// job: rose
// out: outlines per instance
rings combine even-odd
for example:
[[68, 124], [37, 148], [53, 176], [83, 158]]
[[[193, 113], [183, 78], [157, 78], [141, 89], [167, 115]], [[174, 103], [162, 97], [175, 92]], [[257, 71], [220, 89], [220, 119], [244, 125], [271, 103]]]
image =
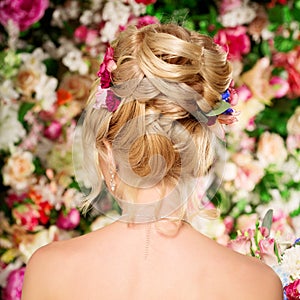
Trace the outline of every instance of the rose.
[[0, 2], [0, 23], [5, 26], [6, 26], [9, 20], [12, 20], [18, 26], [21, 31], [28, 29], [31, 25], [39, 20], [43, 17], [45, 11], [49, 5], [49, 0], [4, 0]]
[[61, 212], [56, 222], [56, 224], [59, 228], [67, 230], [71, 230], [77, 227], [80, 221], [80, 216], [79, 212], [76, 208], [72, 208], [69, 212], [65, 213]]
[[300, 149], [300, 134], [296, 135], [289, 135], [286, 141], [287, 145], [287, 148], [289, 152], [293, 152], [296, 149]]
[[234, 28], [228, 28], [219, 30], [215, 37], [214, 36], [214, 41], [218, 44], [222, 46], [227, 50], [228, 48], [229, 55], [229, 59], [236, 60], [241, 60], [243, 54], [248, 54], [251, 48], [250, 45], [250, 39], [248, 35], [246, 34], [247, 30], [246, 27], [242, 26], [238, 26]]
[[278, 263], [277, 257], [275, 253], [275, 240], [272, 238], [264, 238], [259, 241], [259, 249], [257, 252], [259, 255], [262, 261], [270, 266], [277, 265]]
[[39, 81], [39, 77], [37, 73], [32, 70], [32, 69], [23, 68], [19, 70], [16, 80], [16, 84], [23, 94], [27, 96], [31, 97], [32, 92], [34, 91], [35, 87]]
[[300, 106], [298, 107], [297, 107], [294, 113], [290, 118], [287, 123], [287, 130], [289, 135], [300, 135]]
[[74, 100], [82, 101], [86, 101], [87, 97], [88, 98], [90, 87], [92, 83], [91, 77], [74, 74], [75, 75], [68, 75], [63, 78], [59, 88], [61, 88], [68, 91], [72, 94]]
[[56, 140], [61, 135], [62, 131], [62, 127], [61, 123], [55, 120], [50, 124], [50, 125], [45, 128], [44, 132], [44, 136], [50, 139], [51, 140]]
[[264, 175], [264, 170], [260, 163], [256, 160], [253, 160], [253, 159], [250, 154], [244, 153], [237, 153], [232, 156], [232, 160], [238, 165], [237, 175], [234, 181], [235, 187], [238, 189], [242, 189], [248, 191], [252, 191], [255, 187], [255, 186], [261, 179]]
[[17, 152], [12, 155], [8, 160], [6, 164], [3, 169], [3, 179], [4, 185], [9, 185], [17, 190], [21, 190], [26, 188], [29, 184], [29, 183], [33, 181], [32, 174], [35, 168], [33, 162], [32, 163], [33, 158], [32, 154], [26, 151], [24, 152]]
[[300, 61], [300, 47], [296, 47], [295, 49], [287, 53], [276, 53], [273, 57], [273, 63], [275, 67], [284, 67], [288, 75], [288, 81], [290, 88], [289, 92], [288, 94], [290, 98], [294, 98], [300, 96], [300, 67], [299, 69]]
[[284, 290], [286, 294], [287, 300], [299, 300], [300, 298], [300, 279], [298, 279], [284, 287]]
[[287, 157], [287, 151], [285, 147], [283, 138], [279, 135], [275, 133], [265, 132], [260, 136], [257, 151], [257, 156], [258, 158], [264, 166], [266, 166], [273, 163], [279, 165], [283, 163]]
[[7, 279], [7, 284], [3, 292], [3, 300], [17, 300], [21, 299], [22, 292], [22, 288], [24, 277], [26, 267], [21, 267], [23, 268], [17, 269], [15, 270], [10, 273]]
[[36, 227], [39, 223], [40, 214], [38, 210], [38, 206], [34, 204], [28, 203], [24, 203], [12, 209], [12, 214], [18, 225], [24, 226], [25, 229], [31, 231], [35, 230]]

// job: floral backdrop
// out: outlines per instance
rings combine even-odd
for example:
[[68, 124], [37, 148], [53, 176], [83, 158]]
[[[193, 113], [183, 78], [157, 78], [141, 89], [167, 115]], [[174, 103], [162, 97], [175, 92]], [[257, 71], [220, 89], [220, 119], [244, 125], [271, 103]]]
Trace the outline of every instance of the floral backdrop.
[[[277, 0], [254, 2], [243, 0], [221, 0], [216, 2], [191, 0], [105, 0], [101, 1], [65, 0], [1, 0], [0, 5], [0, 224], [0, 290], [3, 299], [20, 299], [23, 277], [27, 262], [36, 249], [53, 241], [71, 238], [102, 227], [112, 221], [107, 216], [90, 213], [84, 217], [77, 208], [82, 195], [75, 180], [72, 162], [72, 138], [77, 121], [83, 109], [91, 85], [96, 75], [107, 44], [113, 40], [116, 34], [132, 24], [139, 27], [152, 23], [174, 21], [186, 27], [211, 36], [225, 48], [234, 67], [234, 81], [239, 97], [237, 110], [241, 111], [238, 123], [230, 127], [227, 134], [227, 157], [224, 174], [220, 173], [223, 183], [209, 205], [220, 207], [221, 217], [215, 220], [196, 220], [194, 225], [202, 232], [220, 243], [246, 255], [252, 255], [273, 267], [280, 276], [284, 287], [286, 299], [300, 299], [300, 154], [300, 1]], [[119, 214], [115, 206], [107, 208], [109, 214]]]

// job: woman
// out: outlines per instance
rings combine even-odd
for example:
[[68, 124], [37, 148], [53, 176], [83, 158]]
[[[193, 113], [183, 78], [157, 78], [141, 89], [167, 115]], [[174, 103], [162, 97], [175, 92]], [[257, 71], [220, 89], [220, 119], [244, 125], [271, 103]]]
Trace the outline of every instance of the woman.
[[173, 24], [163, 25], [150, 25], [140, 29], [132, 27], [124, 31], [107, 51], [99, 72], [100, 81], [96, 83], [87, 106], [83, 128], [83, 150], [91, 191], [84, 205], [86, 209], [100, 192], [102, 178], [122, 208], [122, 216], [112, 224], [88, 234], [66, 241], [56, 242], [41, 248], [33, 255], [27, 267], [22, 296], [22, 300], [49, 299], [198, 299], [258, 299], [271, 300], [282, 299], [282, 290], [280, 280], [270, 268], [257, 260], [236, 253], [203, 236], [190, 225], [189, 221], [199, 209], [195, 192], [198, 178], [205, 175], [213, 164], [216, 139], [214, 131], [221, 128], [220, 123], [228, 124], [236, 120], [234, 111], [229, 105], [233, 100], [233, 92], [230, 88], [232, 69], [223, 50], [208, 37], [187, 30]]

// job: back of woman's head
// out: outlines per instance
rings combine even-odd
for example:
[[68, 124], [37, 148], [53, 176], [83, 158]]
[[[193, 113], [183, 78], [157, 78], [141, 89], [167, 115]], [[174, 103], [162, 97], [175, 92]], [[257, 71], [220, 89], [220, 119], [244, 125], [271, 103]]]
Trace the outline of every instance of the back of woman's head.
[[[111, 73], [111, 89], [122, 101], [115, 111], [111, 112], [104, 108], [98, 110], [93, 107], [97, 90], [98, 80], [90, 97], [86, 112], [83, 133], [84, 157], [91, 176], [92, 190], [89, 199], [93, 198], [99, 193], [101, 177], [98, 166], [97, 155], [91, 151], [93, 146], [104, 159], [107, 151], [103, 141], [108, 141], [111, 146], [122, 183], [115, 191], [116, 195], [128, 201], [134, 201], [134, 199], [126, 199], [125, 192], [133, 188], [144, 188], [159, 184], [167, 186], [175, 186], [181, 181], [188, 184], [182, 185], [189, 189], [188, 182], [207, 173], [214, 160], [214, 150], [215, 136], [204, 122], [200, 122], [206, 113], [219, 106], [222, 100], [220, 95], [229, 87], [232, 72], [231, 67], [227, 60], [227, 55], [220, 46], [216, 45], [210, 37], [189, 31], [175, 24], [154, 24], [139, 29], [131, 27], [121, 33], [111, 46], [114, 50], [113, 59], [117, 66]], [[181, 185], [181, 194], [186, 195]]]

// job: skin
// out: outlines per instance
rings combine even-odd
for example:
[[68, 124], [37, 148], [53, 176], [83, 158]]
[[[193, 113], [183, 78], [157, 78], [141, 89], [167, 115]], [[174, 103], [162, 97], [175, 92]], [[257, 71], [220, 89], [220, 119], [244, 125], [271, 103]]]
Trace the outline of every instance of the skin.
[[[283, 299], [281, 282], [273, 270], [255, 258], [244, 256], [220, 245], [195, 230], [188, 223], [183, 223], [175, 235], [166, 235], [157, 230], [158, 226], [164, 229], [171, 224], [167, 222], [155, 222], [131, 225], [117, 221], [110, 225], [90, 233], [65, 241], [54, 242], [37, 250], [31, 258], [26, 269], [22, 296], [22, 300], [68, 300], [131, 299], [135, 300], [146, 299], [178, 299], [241, 300], [278, 300]], [[109, 167], [115, 167], [109, 144], [107, 148], [109, 158], [107, 163], [100, 159], [100, 165], [105, 179], [109, 183]], [[139, 201], [146, 201], [157, 194], [157, 189], [150, 189], [138, 195]]]

